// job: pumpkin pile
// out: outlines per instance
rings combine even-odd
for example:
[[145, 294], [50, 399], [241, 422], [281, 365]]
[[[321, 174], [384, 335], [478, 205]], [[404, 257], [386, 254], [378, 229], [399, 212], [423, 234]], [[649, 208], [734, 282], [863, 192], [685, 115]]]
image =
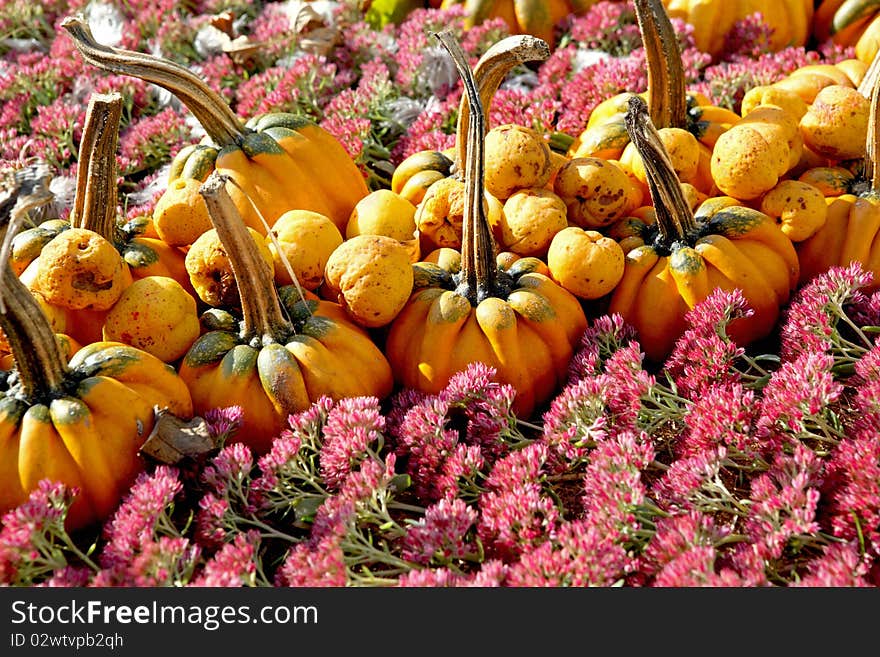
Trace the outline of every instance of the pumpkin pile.
[[[533, 121], [489, 123], [494, 102], [512, 73], [533, 72], [553, 58], [561, 20], [587, 12], [596, 2], [466, 2], [466, 27], [499, 17], [515, 28], [476, 57], [468, 57], [452, 30], [435, 34], [461, 85], [450, 146], [419, 149], [399, 159], [384, 186], [371, 185], [340, 139], [303, 114], [276, 110], [242, 119], [216, 89], [187, 67], [161, 57], [98, 43], [82, 16], [71, 16], [60, 22], [85, 66], [162, 87], [191, 112], [205, 136], [170, 156], [163, 189], [148, 214], [131, 220], [119, 210], [117, 150], [124, 98], [121, 92], [91, 94], [79, 143], [75, 197], [69, 218], [42, 215], [29, 229], [10, 232], [0, 279], [0, 314], [8, 388], [0, 394], [7, 434], [0, 511], [19, 505], [42, 477], [54, 477], [83, 491], [69, 522], [75, 527], [104, 519], [144, 464], [139, 450], [161, 411], [186, 420], [232, 404], [244, 408], [243, 428], [234, 439], [265, 455], [290, 418], [321, 400], [365, 396], [384, 401], [401, 388], [434, 395], [476, 361], [515, 391], [514, 412], [524, 419], [537, 419], [568, 379], [573, 355], [595, 316], [614, 313], [634, 329], [648, 362], [660, 367], [687, 329], [687, 313], [717, 290], [740, 291], [753, 312], [732, 322], [728, 333], [740, 348], [771, 337], [794, 291], [831, 267], [859, 262], [880, 281], [879, 66], [876, 3], [786, 0], [770, 7], [743, 1], [631, 0], [647, 64], [647, 87], [612, 92], [584, 116], [584, 129], [560, 146]], [[696, 47], [713, 59], [721, 56], [731, 29], [759, 9], [772, 29], [768, 49], [773, 52], [821, 39], [856, 47], [834, 64], [808, 64], [747, 91], [738, 107], [723, 107], [687, 83], [682, 50], [672, 19], [689, 22]], [[35, 208], [34, 194], [14, 208], [14, 228]]]

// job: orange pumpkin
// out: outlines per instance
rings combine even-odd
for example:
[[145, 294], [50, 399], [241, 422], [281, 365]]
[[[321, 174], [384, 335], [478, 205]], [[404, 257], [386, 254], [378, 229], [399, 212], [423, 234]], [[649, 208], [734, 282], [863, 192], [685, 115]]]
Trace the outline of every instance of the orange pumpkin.
[[827, 215], [825, 223], [809, 237], [796, 245], [801, 265], [801, 282], [806, 282], [834, 266], [844, 266], [857, 261], [874, 276], [868, 288], [871, 292], [880, 288], [880, 188], [880, 169], [877, 164], [880, 153], [880, 84], [875, 83], [871, 95], [869, 120], [865, 146], [866, 156], [862, 159], [859, 176], [855, 176], [842, 167], [824, 167], [804, 172], [800, 179], [811, 181], [819, 181], [827, 203]]
[[33, 296], [18, 279], [7, 262], [0, 265], [0, 325], [10, 345], [17, 372], [14, 384], [0, 393], [0, 513], [22, 504], [43, 478], [79, 489], [66, 521], [70, 530], [105, 520], [117, 506], [144, 465], [138, 451], [155, 424], [155, 408], [164, 409], [186, 420], [192, 416], [192, 403], [187, 387], [173, 370], [148, 353], [118, 343], [100, 342], [83, 347], [68, 362], [49, 324]]
[[168, 188], [157, 204], [153, 219], [159, 236], [169, 244], [179, 246], [191, 244], [201, 233], [210, 228], [210, 221], [199, 193], [199, 186], [214, 169], [235, 181], [229, 192], [248, 225], [264, 235], [277, 218], [290, 209], [305, 209], [329, 216], [342, 231], [355, 204], [369, 192], [363, 175], [339, 142], [331, 134], [307, 119], [288, 113], [272, 113], [253, 117], [244, 125], [227, 104], [200, 79], [186, 68], [169, 61], [143, 54], [104, 46], [95, 41], [87, 24], [75, 17], [68, 17], [62, 23], [87, 62], [115, 73], [135, 76], [167, 89], [178, 97], [201, 123], [208, 136], [202, 143], [182, 150], [172, 162]]
[[453, 272], [433, 263], [417, 263], [416, 284], [418, 288], [392, 323], [387, 336], [386, 353], [398, 381], [406, 387], [433, 393], [442, 389], [454, 373], [464, 370], [470, 362], [482, 362], [496, 369], [498, 380], [512, 385], [517, 393], [513, 408], [520, 416], [528, 416], [550, 397], [566, 379], [568, 362], [588, 322], [577, 298], [529, 264], [536, 258], [518, 258], [505, 270], [498, 266], [484, 202], [483, 180], [485, 119], [478, 90], [464, 55], [451, 33], [442, 33], [437, 36], [454, 60], [464, 82], [471, 115], [466, 144], [463, 238], [459, 272]]
[[229, 258], [239, 293], [242, 320], [239, 326], [220, 327], [204, 334], [194, 343], [181, 361], [180, 375], [190, 388], [196, 413], [219, 406], [240, 405], [244, 410], [243, 426], [236, 439], [246, 443], [257, 453], [267, 452], [272, 441], [286, 427], [289, 415], [304, 410], [324, 395], [337, 399], [350, 396], [372, 396], [383, 398], [391, 392], [393, 380], [387, 360], [365, 331], [351, 322], [338, 304], [305, 298], [283, 309], [273, 283], [272, 261], [262, 255], [225, 187], [226, 178], [215, 171], [201, 187], [211, 219]]
[[627, 117], [627, 127], [646, 164], [656, 219], [653, 223], [628, 222], [629, 234], [623, 277], [610, 297], [609, 312], [618, 313], [637, 329], [646, 357], [658, 363], [671, 352], [675, 342], [686, 329], [685, 314], [716, 288], [729, 289], [739, 288], [755, 313], [750, 317], [737, 319], [730, 325], [730, 336], [743, 345], [769, 334], [779, 318], [780, 308], [788, 299], [798, 280], [799, 264], [793, 245], [771, 218], [756, 210], [738, 205], [736, 199], [707, 199], [694, 216], [685, 198], [642, 98], [633, 98]]

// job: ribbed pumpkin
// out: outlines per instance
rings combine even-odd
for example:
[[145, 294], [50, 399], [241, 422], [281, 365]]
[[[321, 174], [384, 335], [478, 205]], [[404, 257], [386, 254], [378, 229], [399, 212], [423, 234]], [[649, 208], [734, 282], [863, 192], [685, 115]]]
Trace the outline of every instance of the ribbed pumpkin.
[[880, 289], [880, 182], [880, 168], [877, 163], [880, 158], [880, 84], [875, 84], [871, 96], [871, 104], [865, 149], [867, 153], [858, 167], [859, 175], [854, 176], [842, 167], [825, 167], [809, 170], [803, 173], [800, 179], [818, 186], [825, 196], [828, 204], [826, 222], [811, 236], [796, 245], [801, 267], [800, 280], [805, 283], [833, 266], [844, 266], [856, 261], [873, 274], [873, 279], [869, 287], [871, 291]]
[[[648, 73], [648, 90], [644, 93], [622, 92], [607, 99], [594, 108], [590, 115], [586, 128], [571, 144], [568, 151], [569, 157], [595, 157], [612, 160], [632, 159], [632, 146], [627, 150], [630, 139], [624, 122], [630, 98], [639, 95], [647, 101], [654, 124], [658, 129], [678, 131], [677, 140], [681, 141], [685, 130], [696, 138], [697, 164], [689, 178], [682, 181], [691, 183], [706, 195], [715, 192], [710, 171], [711, 152], [716, 140], [740, 117], [730, 110], [712, 105], [704, 95], [686, 92], [684, 71], [678, 42], [668, 14], [660, 0], [634, 0], [634, 6], [645, 50]], [[631, 168], [629, 161], [625, 167]]]
[[622, 280], [613, 291], [608, 312], [618, 313], [638, 331], [641, 344], [648, 358], [656, 362], [665, 358], [686, 328], [684, 315], [716, 288], [727, 289], [739, 288], [755, 313], [752, 317], [736, 319], [730, 326], [730, 336], [743, 345], [769, 334], [777, 322], [781, 305], [787, 301], [798, 280], [799, 264], [793, 245], [770, 217], [753, 209], [737, 205], [735, 199], [707, 200], [695, 216], [688, 205], [642, 98], [632, 98], [627, 116], [627, 127], [645, 162], [656, 219], [654, 223], [642, 225], [641, 230], [631, 229], [639, 222], [631, 222], [630, 231], [640, 233], [641, 245], [635, 246], [630, 238]]
[[202, 143], [183, 149], [172, 162], [168, 188], [157, 204], [154, 222], [159, 236], [169, 244], [181, 246], [191, 244], [199, 234], [211, 226], [198, 191], [200, 185], [214, 169], [228, 176], [237, 183], [228, 191], [249, 227], [265, 235], [267, 231], [260, 214], [270, 226], [283, 213], [292, 209], [311, 210], [330, 217], [342, 231], [355, 204], [369, 192], [364, 177], [342, 146], [330, 133], [303, 117], [288, 113], [271, 113], [253, 117], [243, 124], [227, 104], [198, 77], [187, 69], [172, 62], [144, 54], [103, 46], [95, 41], [87, 24], [77, 17], [68, 17], [62, 23], [87, 62], [115, 73], [137, 77], [167, 89], [186, 105], [207, 132], [207, 138]]
[[505, 271], [497, 265], [485, 206], [483, 184], [485, 118], [476, 85], [464, 55], [451, 33], [441, 33], [436, 36], [453, 58], [464, 83], [471, 110], [464, 171], [466, 196], [460, 271], [454, 272], [433, 263], [420, 263], [416, 266], [416, 290], [392, 323], [387, 337], [386, 352], [396, 378], [404, 386], [433, 394], [443, 388], [454, 373], [464, 370], [470, 362], [482, 362], [496, 369], [498, 380], [511, 384], [518, 393], [513, 408], [520, 416], [528, 416], [554, 393], [565, 380], [573, 348], [588, 324], [578, 299], [543, 274], [534, 272], [534, 258], [516, 259]]
[[387, 360], [365, 331], [350, 322], [339, 305], [328, 301], [304, 300], [283, 309], [274, 286], [271, 266], [261, 256], [225, 186], [228, 179], [215, 171], [200, 188], [212, 221], [230, 259], [240, 297], [242, 322], [232, 330], [214, 330], [202, 335], [183, 358], [179, 373], [190, 389], [196, 411], [200, 413], [211, 408], [236, 404], [244, 409], [243, 427], [237, 438], [259, 453], [267, 452], [272, 441], [287, 425], [288, 415], [304, 410], [323, 395], [335, 398], [366, 395], [382, 398], [391, 393], [393, 378]]
[[534, 0], [530, 2], [524, 2], [520, 0], [442, 0], [439, 6], [444, 9], [460, 4], [464, 4], [465, 14], [465, 28], [468, 29], [489, 19], [500, 18], [504, 20], [513, 34], [529, 34], [546, 41], [552, 45], [554, 41], [554, 26], [569, 14], [582, 15], [599, 0]]
[[[454, 146], [449, 152], [427, 150], [414, 153], [407, 157], [396, 167], [391, 179], [391, 190], [399, 194], [415, 205], [421, 202], [427, 190], [436, 182], [452, 175], [460, 181], [463, 175], [462, 168], [466, 147], [465, 143], [470, 117], [470, 111], [467, 98], [463, 96], [459, 105]], [[542, 61], [549, 57], [550, 51], [547, 42], [530, 35], [514, 35], [503, 39], [491, 46], [480, 58], [474, 68], [474, 75], [484, 108], [487, 113], [496, 92], [507, 75], [515, 66], [530, 61]]]
[[66, 522], [70, 530], [104, 520], [118, 505], [145, 464], [137, 453], [154, 426], [156, 408], [165, 409], [186, 420], [192, 416], [192, 404], [186, 385], [171, 368], [145, 352], [118, 343], [98, 342], [80, 349], [68, 362], [51, 328], [32, 295], [16, 277], [8, 263], [0, 265], [0, 324], [11, 348], [17, 371], [8, 387], [0, 393], [0, 513], [23, 503], [41, 480], [46, 478], [79, 489]]
[[670, 16], [681, 19], [694, 27], [693, 34], [697, 48], [716, 57], [723, 51], [726, 37], [736, 23], [758, 12], [762, 14], [764, 22], [772, 29], [769, 46], [774, 52], [790, 46], [804, 46], [811, 35], [814, 8], [812, 0], [779, 0], [775, 2], [766, 2], [762, 0], [662, 0]]

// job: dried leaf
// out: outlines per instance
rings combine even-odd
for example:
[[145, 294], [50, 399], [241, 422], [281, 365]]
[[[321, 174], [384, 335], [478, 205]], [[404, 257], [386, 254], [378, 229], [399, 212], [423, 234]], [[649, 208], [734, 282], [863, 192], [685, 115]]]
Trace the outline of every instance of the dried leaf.
[[139, 451], [142, 455], [167, 465], [175, 465], [187, 457], [196, 458], [218, 447], [211, 434], [204, 418], [197, 416], [186, 422], [165, 409], [155, 408], [155, 425]]

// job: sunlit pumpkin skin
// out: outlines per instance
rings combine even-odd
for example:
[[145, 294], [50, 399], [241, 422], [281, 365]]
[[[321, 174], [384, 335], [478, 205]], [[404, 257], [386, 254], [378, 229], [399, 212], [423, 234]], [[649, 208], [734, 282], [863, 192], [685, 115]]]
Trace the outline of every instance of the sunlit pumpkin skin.
[[[462, 164], [464, 160], [465, 139], [470, 121], [470, 111], [467, 100], [463, 97], [459, 106], [455, 138], [456, 142], [450, 152], [420, 151], [404, 159], [392, 175], [391, 189], [417, 206], [415, 221], [420, 234], [421, 250], [426, 252], [443, 247], [458, 248], [461, 243], [461, 216], [460, 199], [462, 195]], [[495, 93], [509, 72], [517, 65], [531, 61], [541, 61], [549, 57], [550, 49], [547, 42], [529, 34], [510, 36], [492, 45], [478, 60], [474, 72], [483, 106], [488, 111]], [[493, 212], [500, 212], [501, 203], [492, 197]]]
[[325, 270], [325, 287], [328, 298], [339, 303], [355, 323], [366, 328], [378, 328], [391, 322], [400, 311], [413, 291], [413, 273], [410, 250], [398, 240], [388, 236], [363, 234], [349, 238], [330, 255]]
[[827, 216], [827, 205], [824, 197], [819, 189], [808, 183], [798, 180], [783, 180], [763, 196], [758, 209], [775, 220], [784, 234], [794, 242], [800, 242], [810, 237], [825, 224]]
[[392, 175], [390, 190], [416, 206], [421, 202], [427, 189], [434, 183], [451, 175], [453, 160], [446, 154], [440, 151], [422, 150], [408, 156], [396, 167]]
[[[668, 206], [655, 197], [656, 221], [643, 227], [640, 245], [630, 244], [622, 279], [612, 293], [608, 312], [618, 313], [638, 331], [640, 343], [649, 359], [660, 363], [669, 353], [686, 328], [685, 314], [715, 289], [740, 289], [754, 313], [751, 317], [737, 319], [730, 325], [730, 335], [740, 344], [744, 345], [769, 334], [777, 323], [781, 308], [797, 284], [799, 273], [798, 257], [791, 242], [769, 216], [751, 208], [733, 205], [735, 198], [720, 203], [707, 203], [694, 216], [686, 204], [671, 167], [662, 163], [662, 143], [649, 132], [651, 127], [643, 101], [633, 101], [630, 129], [635, 131], [645, 124], [646, 136], [636, 132], [641, 155], [662, 180], [663, 188], [652, 189], [652, 197], [662, 194]], [[636, 233], [637, 222], [631, 222], [630, 230]]]
[[103, 339], [130, 345], [147, 352], [168, 363], [175, 361], [183, 355], [200, 335], [200, 329], [196, 299], [175, 280], [166, 276], [152, 276], [138, 279], [124, 291], [120, 298], [107, 314], [102, 330]]
[[290, 210], [280, 216], [265, 239], [265, 244], [274, 259], [274, 270], [276, 283], [280, 285], [294, 284], [294, 277], [303, 288], [310, 290], [316, 290], [324, 280], [324, 269], [330, 255], [343, 241], [342, 233], [328, 217], [308, 210]]
[[344, 311], [336, 304], [326, 301], [306, 300], [286, 306], [284, 312], [274, 288], [271, 265], [264, 260], [225, 189], [223, 179], [214, 173], [202, 187], [212, 220], [231, 261], [240, 296], [242, 322], [230, 330], [219, 329], [203, 334], [192, 346], [182, 360], [179, 372], [191, 391], [195, 412], [201, 413], [211, 408], [236, 404], [244, 409], [243, 427], [235, 438], [247, 444], [257, 453], [266, 453], [273, 439], [286, 427], [289, 415], [305, 410], [323, 395], [336, 399], [352, 396], [386, 397], [392, 390], [393, 378], [386, 358], [365, 331], [347, 319]]
[[680, 18], [694, 27], [693, 34], [697, 48], [716, 57], [723, 52], [726, 37], [736, 23], [758, 12], [762, 14], [764, 22], [772, 29], [768, 45], [771, 51], [778, 51], [790, 46], [804, 46], [811, 35], [813, 12], [813, 0], [783, 0], [769, 4], [758, 0], [662, 0], [672, 18]]
[[880, 76], [865, 80], [874, 86], [868, 91], [869, 101], [869, 121], [865, 132], [863, 150], [865, 154], [863, 159], [848, 163], [851, 167], [836, 166], [815, 168], [804, 172], [800, 178], [819, 185], [827, 204], [827, 216], [824, 225], [810, 237], [796, 245], [801, 265], [800, 281], [804, 283], [835, 266], [846, 266], [856, 261], [873, 276], [867, 290], [873, 292], [880, 288], [880, 178], [880, 168], [877, 163], [880, 149]]
[[513, 385], [517, 392], [514, 408], [521, 417], [528, 417], [536, 407], [547, 400], [564, 383], [574, 347], [588, 324], [578, 299], [544, 274], [528, 271], [531, 259], [523, 258], [523, 270], [514, 263], [506, 272], [499, 270], [499, 276], [509, 291], [504, 298], [489, 297], [475, 306], [455, 291], [458, 275], [420, 262], [418, 266], [429, 271], [433, 285], [416, 291], [392, 323], [386, 343], [385, 351], [399, 384], [428, 393], [436, 393], [443, 389], [452, 375], [465, 369], [470, 362], [479, 361], [495, 368], [499, 380]]
[[534, 2], [517, 2], [513, 0], [442, 0], [439, 6], [445, 9], [461, 3], [465, 8], [465, 27], [469, 29], [489, 19], [500, 18], [505, 21], [512, 34], [528, 34], [544, 40], [550, 44], [554, 44], [554, 26], [569, 14], [582, 15], [599, 0], [538, 0]]
[[[711, 155], [716, 141], [741, 117], [728, 109], [712, 105], [710, 100], [701, 94], [687, 91], [679, 46], [669, 17], [660, 0], [636, 0], [633, 4], [637, 15], [648, 67], [648, 90], [642, 93], [623, 92], [606, 99], [591, 112], [586, 128], [574, 139], [568, 150], [569, 157], [593, 157], [610, 160], [623, 160], [625, 150], [630, 141], [625, 124], [625, 117], [630, 99], [638, 94], [650, 105], [653, 123], [658, 127], [689, 131], [697, 140], [698, 159], [697, 168], [685, 182], [692, 183], [700, 192], [710, 195], [717, 192], [710, 170]], [[628, 160], [634, 155], [631, 147]]]
[[500, 223], [491, 225], [494, 238], [500, 249], [516, 253], [522, 256], [544, 256], [554, 236], [568, 225], [567, 210], [565, 203], [557, 194], [546, 188], [530, 188], [516, 191], [506, 200], [498, 219]]
[[597, 299], [610, 293], [620, 281], [624, 272], [625, 255], [619, 244], [611, 238], [603, 235], [599, 231], [586, 230], [576, 227], [568, 227], [561, 231], [554, 237], [547, 254], [547, 263], [552, 279], [581, 299]]
[[532, 129], [524, 126], [508, 123], [491, 128], [485, 138], [486, 158], [485, 189], [497, 199], [504, 201], [518, 190], [543, 186], [549, 181], [551, 173], [551, 152], [549, 146], [542, 136]]
[[[133, 75], [168, 89], [188, 107], [202, 124], [207, 134], [204, 147], [183, 151], [173, 160], [169, 180], [169, 193], [175, 194], [175, 181], [181, 178], [192, 178], [203, 182], [214, 169], [235, 181], [229, 192], [248, 226], [265, 236], [269, 226], [284, 212], [293, 209], [307, 209], [326, 215], [343, 231], [354, 205], [369, 192], [364, 176], [336, 138], [318, 125], [303, 117], [288, 113], [271, 113], [253, 117], [243, 124], [226, 103], [199, 78], [183, 67], [148, 55], [102, 46], [94, 40], [87, 25], [76, 17], [68, 17], [62, 23], [86, 61], [101, 68], [126, 75]], [[165, 224], [175, 222], [175, 204], [162, 204], [168, 211], [152, 217], [160, 237], [165, 231]], [[191, 212], [201, 209], [202, 204], [184, 211], [186, 223], [206, 226], [203, 218], [194, 219]], [[193, 200], [193, 194], [184, 194], [184, 203]]]
[[345, 233], [346, 239], [366, 234], [387, 236], [397, 240], [409, 248], [412, 261], [415, 262], [419, 260], [421, 252], [419, 241], [419, 233], [415, 221], [416, 205], [399, 193], [388, 189], [379, 189], [370, 193], [356, 205], [346, 226]]
[[46, 301], [45, 306], [54, 308], [53, 314], [65, 316], [65, 330], [83, 344], [102, 339], [102, 326], [108, 312], [134, 280], [152, 276], [162, 276], [174, 279], [189, 292], [194, 293], [184, 266], [184, 253], [147, 234], [150, 229], [150, 221], [143, 217], [119, 224], [117, 197], [116, 153], [122, 96], [115, 94], [93, 94], [90, 98], [79, 151], [77, 185], [70, 221], [52, 220], [14, 236], [10, 263], [23, 282]]
[[803, 145], [803, 139], [796, 119], [780, 107], [773, 105], [758, 105], [718, 139], [711, 157], [711, 174], [721, 194], [747, 201], [756, 199], [776, 186], [780, 179], [800, 161]]
[[144, 465], [138, 451], [154, 426], [154, 407], [167, 408], [175, 415], [188, 419], [192, 414], [191, 400], [186, 386], [173, 370], [154, 357], [126, 345], [98, 342], [80, 349], [69, 362], [71, 385], [64, 395], [41, 403], [30, 403], [17, 397], [14, 387], [0, 397], [0, 482], [0, 509], [6, 511], [24, 502], [41, 479], [48, 478], [80, 489], [67, 518], [69, 529], [78, 528], [106, 518], [117, 506]]
[[428, 393], [441, 391], [452, 375], [465, 369], [471, 362], [481, 362], [495, 369], [497, 380], [511, 384], [517, 392], [513, 406], [515, 413], [526, 418], [563, 384], [574, 347], [588, 324], [579, 300], [536, 269], [535, 258], [514, 259], [513, 263], [501, 269], [496, 260], [484, 200], [483, 178], [484, 116], [473, 75], [461, 50], [449, 32], [436, 35], [452, 57], [465, 84], [466, 94], [471, 107], [471, 120], [466, 141], [463, 249], [459, 259], [443, 251], [433, 254], [451, 269], [429, 262], [415, 264], [417, 288], [390, 326], [384, 348], [398, 384]]
[[[190, 281], [198, 298], [206, 304], [214, 307], [237, 306], [239, 302], [239, 292], [229, 255], [216, 230], [212, 228], [201, 235], [187, 252], [185, 262]], [[258, 251], [263, 262], [270, 268], [274, 276], [275, 258], [263, 235], [247, 226], [247, 232]]]
[[[8, 263], [0, 266], [0, 324], [15, 361], [16, 375], [5, 379], [0, 395], [0, 514], [22, 504], [45, 478], [78, 490], [65, 522], [70, 531], [103, 521], [115, 510], [144, 464], [138, 452], [154, 426], [156, 409], [163, 409], [185, 420], [193, 416], [189, 390], [174, 370], [151, 355], [128, 346], [110, 342], [98, 342], [81, 348], [69, 359], [35, 299], [15, 275]], [[39, 198], [39, 193], [21, 191], [12, 210], [12, 222]]]

